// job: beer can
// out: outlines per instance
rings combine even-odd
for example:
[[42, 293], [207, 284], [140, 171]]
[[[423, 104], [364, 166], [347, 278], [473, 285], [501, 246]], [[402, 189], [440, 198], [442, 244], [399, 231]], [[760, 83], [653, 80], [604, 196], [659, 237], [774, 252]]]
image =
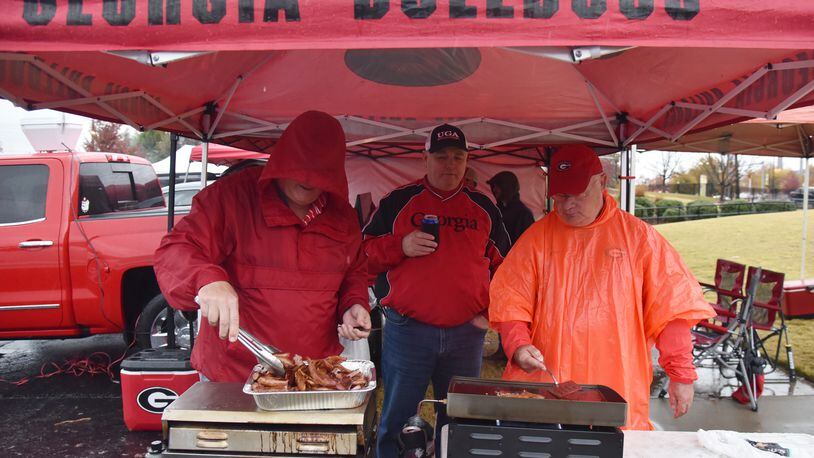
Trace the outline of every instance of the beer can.
[[440, 243], [439, 235], [440, 231], [440, 226], [439, 219], [437, 215], [432, 215], [428, 214], [423, 217], [421, 223], [421, 231], [434, 236], [435, 243]]

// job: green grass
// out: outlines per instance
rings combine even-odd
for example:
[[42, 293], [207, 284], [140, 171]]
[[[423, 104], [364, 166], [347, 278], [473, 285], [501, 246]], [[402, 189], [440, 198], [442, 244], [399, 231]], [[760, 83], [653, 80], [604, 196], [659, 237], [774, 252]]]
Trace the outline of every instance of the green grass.
[[[656, 229], [678, 250], [685, 262], [699, 280], [710, 282], [713, 278], [716, 260], [722, 258], [749, 265], [754, 265], [784, 273], [787, 279], [798, 279], [800, 271], [800, 259], [802, 228], [802, 211], [746, 215], [658, 225]], [[809, 262], [809, 276], [814, 276], [814, 213], [808, 227], [808, 238], [807, 251]]]
[[650, 192], [645, 192], [645, 197], [647, 197], [654, 200], [665, 199], [677, 200], [682, 202], [685, 204], [692, 201], [701, 200], [708, 201], [712, 204], [715, 200], [713, 198], [707, 197], [703, 197], [696, 195], [692, 195], [672, 193]]
[[[737, 216], [660, 225], [655, 227], [679, 252], [696, 277], [701, 281], [712, 283], [716, 260], [722, 258], [748, 265], [759, 266], [767, 269], [785, 273], [787, 280], [799, 279], [800, 271], [802, 227], [802, 211]], [[797, 319], [788, 322], [798, 374], [814, 380], [814, 321]], [[814, 215], [810, 215], [807, 240], [807, 277], [814, 277]], [[781, 364], [785, 364], [785, 353], [781, 349]], [[772, 351], [775, 341], [767, 347]]]

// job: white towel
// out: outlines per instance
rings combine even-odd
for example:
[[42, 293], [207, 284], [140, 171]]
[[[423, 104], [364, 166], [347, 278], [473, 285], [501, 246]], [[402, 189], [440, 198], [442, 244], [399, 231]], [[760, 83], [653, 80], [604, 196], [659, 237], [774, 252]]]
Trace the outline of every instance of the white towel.
[[812, 436], [803, 434], [771, 433], [742, 433], [730, 431], [716, 430], [709, 431], [699, 430], [697, 434], [698, 441], [704, 448], [721, 456], [732, 458], [777, 458], [781, 456], [777, 454], [760, 450], [750, 444], [746, 439], [758, 442], [771, 442], [776, 443], [782, 447], [790, 450], [791, 458], [814, 458], [814, 450], [812, 442]]

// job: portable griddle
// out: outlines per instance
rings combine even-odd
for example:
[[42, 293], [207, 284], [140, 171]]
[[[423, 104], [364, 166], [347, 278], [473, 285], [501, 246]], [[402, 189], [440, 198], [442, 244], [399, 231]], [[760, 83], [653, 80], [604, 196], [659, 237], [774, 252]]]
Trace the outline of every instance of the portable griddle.
[[162, 417], [164, 438], [147, 457], [184, 458], [194, 456], [216, 458], [256, 456], [285, 457], [327, 456], [350, 457], [373, 457], [372, 440], [375, 423], [375, 400], [372, 392], [360, 407], [351, 409], [293, 411], [265, 411], [258, 408], [253, 398], [242, 392], [243, 383], [198, 382], [183, 394], [165, 410]]
[[[627, 404], [620, 395], [608, 387], [597, 385], [582, 385], [582, 390], [569, 399], [558, 399], [548, 391], [555, 386], [549, 383], [527, 383], [475, 378], [456, 377], [451, 381], [448, 396], [447, 413], [450, 418], [449, 429], [448, 457], [517, 456], [529, 458], [568, 456], [621, 457], [623, 449], [623, 433], [619, 428], [627, 422]], [[524, 393], [542, 394], [546, 399], [534, 399], [498, 396], [498, 393]]]

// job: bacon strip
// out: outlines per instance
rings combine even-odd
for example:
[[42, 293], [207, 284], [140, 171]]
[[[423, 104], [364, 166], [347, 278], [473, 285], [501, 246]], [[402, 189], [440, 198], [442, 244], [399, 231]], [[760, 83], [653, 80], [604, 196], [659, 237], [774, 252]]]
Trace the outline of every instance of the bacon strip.
[[265, 370], [252, 372], [252, 390], [258, 392], [289, 391], [318, 391], [357, 390], [367, 387], [370, 381], [364, 374], [357, 370], [350, 370], [341, 365], [346, 359], [340, 356], [332, 356], [322, 359], [313, 360], [285, 353], [275, 355], [282, 361], [287, 374], [283, 377], [277, 377]]

